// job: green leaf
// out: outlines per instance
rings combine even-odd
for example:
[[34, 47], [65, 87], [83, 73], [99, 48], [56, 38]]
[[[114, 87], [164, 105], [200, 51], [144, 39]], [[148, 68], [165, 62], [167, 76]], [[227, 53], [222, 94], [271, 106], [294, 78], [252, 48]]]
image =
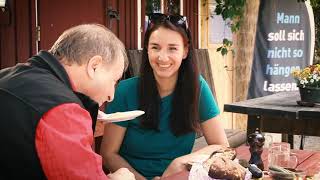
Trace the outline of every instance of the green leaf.
[[222, 48], [221, 53], [222, 55], [226, 55], [228, 52], [227, 48]]
[[240, 22], [238, 21], [235, 26], [236, 26], [236, 27], [239, 31], [240, 27]]
[[217, 50], [217, 52], [222, 51], [220, 50], [224, 47], [220, 46], [222, 47], [217, 48], [216, 52]]
[[216, 6], [215, 12], [218, 16], [219, 15], [222, 13], [222, 8], [220, 6]]
[[224, 20], [228, 19], [230, 17], [226, 14], [228, 13], [225, 9], [224, 12], [223, 10], [221, 14]]
[[232, 23], [231, 28], [232, 33], [234, 33], [238, 30], [234, 24], [233, 25]]
[[228, 43], [228, 39], [224, 38], [223, 40], [223, 44], [227, 44]]

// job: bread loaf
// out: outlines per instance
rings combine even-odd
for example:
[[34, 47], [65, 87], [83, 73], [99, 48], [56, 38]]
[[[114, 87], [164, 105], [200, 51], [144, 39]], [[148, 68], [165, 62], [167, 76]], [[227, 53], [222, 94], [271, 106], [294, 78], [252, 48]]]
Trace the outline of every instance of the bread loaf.
[[213, 156], [219, 157], [223, 157], [228, 159], [233, 160], [236, 158], [236, 151], [234, 149], [227, 147], [223, 147], [222, 145], [221, 149], [220, 149], [216, 151], [211, 154], [211, 158]]
[[[246, 169], [236, 162], [234, 160], [236, 157], [236, 152], [234, 149], [222, 146], [217, 146], [214, 151], [215, 152], [212, 152], [208, 159], [203, 162], [202, 165], [207, 172], [209, 177], [217, 179], [238, 180], [242, 180], [245, 178], [246, 170]], [[192, 166], [192, 162], [190, 162], [186, 164], [187, 169], [190, 170]]]
[[234, 160], [236, 156], [236, 152], [235, 150], [231, 148], [221, 147], [220, 149], [216, 151], [211, 154], [209, 159], [206, 160], [203, 164], [204, 168], [208, 171], [208, 175], [213, 178], [218, 179], [239, 180], [245, 179], [245, 175], [246, 171], [239, 163], [232, 161]]
[[237, 180], [243, 180], [245, 177], [246, 170], [238, 163], [227, 158], [224, 157], [220, 157], [214, 156], [209, 160], [212, 162], [209, 169], [208, 174], [211, 177], [217, 179]]

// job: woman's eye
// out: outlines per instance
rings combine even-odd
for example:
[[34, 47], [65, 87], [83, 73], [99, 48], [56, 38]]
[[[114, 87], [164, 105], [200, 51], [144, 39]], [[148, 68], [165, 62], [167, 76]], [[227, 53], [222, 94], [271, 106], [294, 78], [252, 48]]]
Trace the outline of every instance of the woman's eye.
[[159, 48], [155, 46], [151, 47], [151, 49], [153, 49], [157, 50]]
[[176, 51], [178, 49], [174, 47], [172, 47], [168, 49], [171, 51]]

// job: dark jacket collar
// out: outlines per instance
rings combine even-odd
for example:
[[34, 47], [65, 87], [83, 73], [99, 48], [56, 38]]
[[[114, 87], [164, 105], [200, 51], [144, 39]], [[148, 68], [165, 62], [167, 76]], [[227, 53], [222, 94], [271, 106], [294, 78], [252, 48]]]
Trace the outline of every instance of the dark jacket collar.
[[[44, 51], [40, 51], [38, 54], [32, 57], [28, 60], [28, 64], [29, 62], [31, 66], [34, 66], [45, 69], [49, 71], [54, 75], [61, 81], [69, 88], [72, 90], [72, 88], [70, 80], [68, 75], [64, 68], [61, 64], [53, 55], [48, 52]], [[78, 92], [74, 92], [80, 100], [81, 101], [83, 106], [90, 114], [93, 122], [92, 127], [94, 131], [95, 127], [97, 116], [99, 106], [98, 103], [93, 100], [89, 97], [83, 94]]]
[[28, 61], [31, 65], [46, 69], [47, 70], [48, 70], [53, 74], [61, 81], [67, 86], [71, 89], [73, 89], [72, 88], [69, 77], [63, 66], [61, 64], [53, 55], [46, 51], [40, 51], [38, 54], [30, 58]]

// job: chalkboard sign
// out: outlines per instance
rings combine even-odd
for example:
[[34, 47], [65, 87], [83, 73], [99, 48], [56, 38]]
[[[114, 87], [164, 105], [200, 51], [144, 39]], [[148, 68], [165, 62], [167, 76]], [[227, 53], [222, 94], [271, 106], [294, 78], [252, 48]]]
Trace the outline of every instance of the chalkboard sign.
[[313, 51], [312, 40], [312, 32], [311, 24], [313, 24], [313, 14], [310, 15], [307, 6], [306, 2], [299, 2], [295, 0], [261, 0], [257, 25], [256, 42], [255, 41], [254, 58], [252, 68], [251, 78], [249, 86], [248, 98], [254, 98], [272, 94], [281, 91], [294, 91], [298, 89], [294, 80], [291, 74], [293, 70], [298, 70], [303, 68], [311, 63], [310, 55]]

